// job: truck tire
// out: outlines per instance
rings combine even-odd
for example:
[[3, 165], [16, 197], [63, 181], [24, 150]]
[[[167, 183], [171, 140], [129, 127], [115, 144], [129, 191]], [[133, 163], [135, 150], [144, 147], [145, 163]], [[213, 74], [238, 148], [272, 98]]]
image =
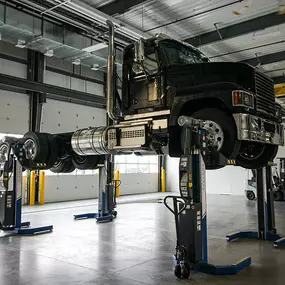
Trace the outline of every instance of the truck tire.
[[49, 153], [49, 143], [46, 134], [40, 133], [31, 132], [27, 132], [24, 136], [24, 150], [25, 148], [27, 158], [36, 162], [41, 163], [45, 163], [47, 160]]
[[98, 166], [99, 156], [96, 155], [92, 156], [84, 156], [76, 155], [76, 154], [72, 156], [72, 160], [74, 167], [80, 170], [84, 170], [88, 169], [92, 170], [93, 169], [97, 169]]
[[59, 159], [50, 169], [52, 172], [57, 173], [70, 173], [74, 171], [75, 169], [74, 164], [73, 166], [72, 159], [69, 157], [68, 157], [64, 159]]
[[237, 156], [236, 159], [236, 165], [248, 169], [255, 169], [268, 165], [268, 162], [272, 161], [275, 157], [276, 155], [278, 150], [278, 146], [266, 144], [246, 142], [242, 142], [240, 152]]
[[48, 153], [48, 157], [46, 162], [46, 168], [49, 169], [55, 164], [59, 157], [59, 147], [54, 136], [51, 134], [45, 133], [46, 136], [48, 141], [48, 149], [49, 149]]
[[224, 138], [224, 142], [219, 152], [223, 155], [228, 159], [232, 159], [236, 157], [239, 151], [240, 147], [240, 142], [237, 138], [237, 131], [235, 122], [233, 116], [229, 115], [224, 111], [218, 109], [212, 108], [206, 108], [197, 111], [189, 115], [193, 117], [204, 120], [209, 120], [214, 122], [218, 124], [221, 128], [223, 132]]

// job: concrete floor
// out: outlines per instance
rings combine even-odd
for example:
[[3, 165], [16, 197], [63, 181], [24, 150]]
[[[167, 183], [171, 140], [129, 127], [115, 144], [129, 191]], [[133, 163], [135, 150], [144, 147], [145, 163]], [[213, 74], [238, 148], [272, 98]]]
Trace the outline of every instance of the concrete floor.
[[[285, 249], [274, 249], [270, 243], [250, 240], [237, 241], [227, 244], [225, 240], [225, 234], [237, 229], [254, 229], [256, 225], [256, 203], [247, 201], [244, 197], [209, 195], [208, 200], [209, 254], [211, 263], [220, 264], [232, 263], [246, 256], [251, 256], [253, 261], [252, 266], [241, 272], [236, 276], [213, 276], [197, 273], [193, 273], [189, 280], [178, 280], [173, 276], [172, 267], [172, 256], [175, 245], [175, 237], [174, 220], [172, 215], [163, 204], [157, 203], [157, 196], [150, 195], [149, 201], [121, 204], [118, 208], [118, 218], [110, 224], [96, 224], [94, 220], [73, 221], [73, 214], [93, 211], [94, 207], [88, 206], [87, 202], [66, 203], [43, 206], [40, 211], [36, 207], [32, 210], [27, 209], [22, 219], [31, 221], [34, 226], [54, 224], [54, 232], [49, 234], [28, 237], [8, 236], [0, 238], [0, 285], [7, 285], [25, 284], [30, 285], [43, 285], [50, 284], [54, 285], [77, 284], [87, 285], [91, 284], [110, 285], [120, 284], [124, 285], [155, 284], [196, 284], [211, 285], [268, 284], [284, 285]], [[284, 217], [285, 213], [285, 203], [276, 203], [276, 218], [278, 231], [285, 233]]]

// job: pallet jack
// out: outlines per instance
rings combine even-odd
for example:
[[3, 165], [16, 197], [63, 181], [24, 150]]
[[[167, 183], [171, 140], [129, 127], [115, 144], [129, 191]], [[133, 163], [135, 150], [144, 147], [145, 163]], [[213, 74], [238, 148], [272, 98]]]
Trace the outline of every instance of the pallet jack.
[[253, 238], [255, 239], [272, 241], [275, 248], [277, 248], [285, 244], [285, 237], [277, 233], [275, 222], [274, 204], [274, 200], [273, 195], [274, 194], [272, 182], [272, 169], [270, 165], [266, 166], [267, 167], [260, 168], [256, 170], [256, 183], [257, 201], [258, 223], [258, 227], [257, 231], [245, 231], [237, 232], [230, 234], [225, 237], [228, 242], [235, 240], [239, 238]]
[[107, 156], [104, 163], [101, 165], [99, 165], [99, 184], [98, 207], [98, 213], [89, 213], [74, 215], [74, 219], [77, 220], [85, 219], [94, 218], [96, 219], [98, 223], [114, 221], [112, 220], [117, 217], [117, 211], [115, 211], [116, 205], [117, 205], [116, 200], [116, 188], [120, 185], [120, 181], [116, 181], [113, 179], [114, 165], [112, 156]]
[[[186, 279], [189, 277], [191, 269], [192, 270], [215, 275], [234, 275], [251, 264], [251, 258], [247, 257], [233, 264], [229, 265], [219, 266], [208, 263], [207, 232], [206, 198], [205, 179], [205, 165], [204, 161], [211, 150], [211, 146], [212, 142], [207, 139], [206, 134], [206, 126], [204, 121], [184, 116], [180, 116], [178, 122], [182, 129], [182, 148], [184, 154], [180, 157], [179, 170], [179, 176], [180, 196], [169, 196], [165, 197], [164, 202], [165, 206], [174, 214], [175, 220], [177, 240], [176, 251], [173, 257], [174, 269], [174, 273], [176, 277]], [[169, 205], [170, 199], [173, 203], [173, 208]]]
[[22, 222], [22, 174], [23, 168], [17, 157], [22, 157], [20, 156], [24, 155], [23, 147], [19, 141], [18, 143], [12, 144], [8, 150], [7, 148], [6, 162], [1, 163], [0, 170], [0, 182], [1, 180], [0, 189], [0, 230], [9, 235], [31, 235], [35, 234], [52, 232], [54, 230], [52, 225], [30, 228], [30, 222]]

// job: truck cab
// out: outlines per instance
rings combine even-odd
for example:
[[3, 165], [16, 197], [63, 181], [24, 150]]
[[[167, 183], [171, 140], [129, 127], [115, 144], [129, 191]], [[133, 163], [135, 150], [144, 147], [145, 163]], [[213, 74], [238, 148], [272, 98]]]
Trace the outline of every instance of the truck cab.
[[122, 100], [123, 104], [123, 116], [136, 115], [169, 110], [168, 124], [169, 156], [179, 157], [182, 153], [180, 140], [181, 132], [177, 122], [179, 116], [186, 115], [206, 120], [213, 126], [218, 134], [217, 139], [221, 141], [217, 148], [224, 157], [237, 160], [238, 165], [248, 168], [254, 168], [274, 158], [278, 149], [278, 145], [283, 144], [283, 129], [281, 125], [281, 106], [275, 102], [273, 81], [260, 71], [245, 63], [223, 62], [211, 62], [206, 56], [193, 46], [161, 35], [157, 36], [148, 40], [141, 40], [137, 43], [127, 47], [124, 52]]

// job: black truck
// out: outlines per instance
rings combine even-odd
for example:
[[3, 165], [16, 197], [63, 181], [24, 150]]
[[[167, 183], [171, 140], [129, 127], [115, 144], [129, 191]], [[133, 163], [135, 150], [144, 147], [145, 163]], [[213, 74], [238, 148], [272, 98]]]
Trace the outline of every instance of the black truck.
[[[135, 153], [139, 155], [148, 154], [167, 155], [178, 157], [182, 154], [181, 143], [183, 135], [177, 121], [181, 114], [204, 120], [208, 138], [213, 142], [213, 151], [206, 163], [207, 169], [215, 169], [225, 166], [224, 159], [235, 159], [237, 165], [250, 169], [255, 169], [264, 165], [275, 157], [279, 146], [284, 144], [284, 132], [282, 124], [281, 106], [275, 102], [273, 81], [259, 70], [245, 63], [223, 62], [212, 62], [196, 48], [183, 42], [160, 35], [146, 40], [142, 39], [135, 43], [126, 47], [124, 52], [122, 76], [122, 97], [116, 88], [116, 74], [114, 36], [114, 25], [108, 20], [109, 32], [109, 47], [107, 81], [107, 111], [109, 118], [109, 125], [99, 127], [89, 127], [69, 133], [59, 134], [49, 134], [28, 132], [22, 140], [25, 155], [19, 159], [26, 168], [50, 168], [55, 172], [69, 172], [75, 169], [94, 169], [106, 154], [122, 154]], [[4, 158], [9, 144], [9, 137], [0, 144], [0, 157]]]

